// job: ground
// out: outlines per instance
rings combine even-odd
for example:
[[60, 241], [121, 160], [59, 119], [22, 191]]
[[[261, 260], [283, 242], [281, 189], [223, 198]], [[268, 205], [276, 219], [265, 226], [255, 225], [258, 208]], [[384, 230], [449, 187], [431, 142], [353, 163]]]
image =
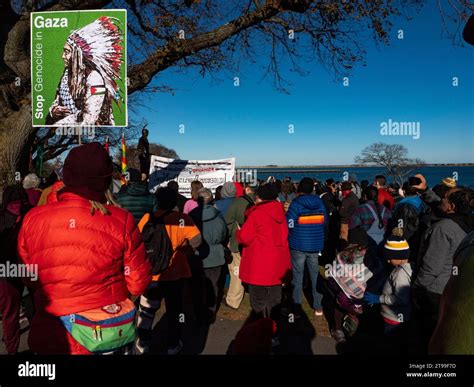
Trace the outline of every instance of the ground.
[[[249, 315], [250, 311], [248, 294], [246, 294], [239, 310], [233, 310], [222, 303], [215, 322], [208, 330], [204, 328], [196, 328], [195, 324], [185, 323], [183, 337], [185, 345], [181, 354], [204, 354], [213, 355], [226, 354], [231, 343]], [[336, 354], [335, 342], [330, 336], [325, 317], [316, 317], [305, 300], [303, 306], [306, 316], [287, 324], [282, 335], [280, 348], [275, 352], [285, 354]], [[152, 352], [161, 353], [164, 347], [165, 325], [166, 317], [164, 308], [157, 313], [155, 321], [156, 339], [152, 348]], [[22, 323], [23, 332], [21, 337], [20, 352], [27, 351], [27, 323]], [[4, 345], [0, 341], [0, 354], [6, 353]]]

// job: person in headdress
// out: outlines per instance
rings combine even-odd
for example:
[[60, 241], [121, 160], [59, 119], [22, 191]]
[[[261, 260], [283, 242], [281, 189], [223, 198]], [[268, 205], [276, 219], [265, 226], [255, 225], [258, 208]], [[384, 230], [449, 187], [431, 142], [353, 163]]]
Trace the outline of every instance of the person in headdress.
[[72, 32], [65, 42], [62, 57], [65, 67], [59, 83], [55, 98], [46, 117], [46, 124], [61, 126], [75, 125], [111, 126], [115, 124], [112, 108], [112, 101], [123, 101], [118, 83], [122, 62], [123, 36], [118, 25], [118, 19], [106, 16], [102, 16], [93, 22], [79, 29]]

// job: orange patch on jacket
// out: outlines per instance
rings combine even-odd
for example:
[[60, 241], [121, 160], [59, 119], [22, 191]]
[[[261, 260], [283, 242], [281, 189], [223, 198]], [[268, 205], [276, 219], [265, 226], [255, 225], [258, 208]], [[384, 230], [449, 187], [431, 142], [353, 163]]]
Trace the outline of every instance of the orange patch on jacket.
[[303, 215], [298, 218], [298, 224], [324, 224], [324, 215]]

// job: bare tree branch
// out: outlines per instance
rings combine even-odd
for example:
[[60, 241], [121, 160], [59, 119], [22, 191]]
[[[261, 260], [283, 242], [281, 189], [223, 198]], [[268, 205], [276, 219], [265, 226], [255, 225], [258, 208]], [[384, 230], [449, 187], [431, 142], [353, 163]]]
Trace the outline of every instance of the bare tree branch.
[[363, 149], [360, 155], [355, 157], [354, 161], [358, 164], [372, 165], [378, 165], [386, 168], [389, 176], [391, 176], [401, 185], [406, 177], [407, 177], [416, 169], [425, 164], [423, 160], [408, 158], [408, 150], [403, 145], [395, 144], [375, 143]]

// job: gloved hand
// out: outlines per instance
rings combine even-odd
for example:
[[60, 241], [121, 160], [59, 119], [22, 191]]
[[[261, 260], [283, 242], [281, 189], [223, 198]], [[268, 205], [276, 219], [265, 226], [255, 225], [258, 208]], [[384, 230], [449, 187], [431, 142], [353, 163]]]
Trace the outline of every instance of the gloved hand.
[[367, 303], [371, 305], [380, 303], [380, 297], [379, 295], [368, 292], [365, 292], [364, 297], [364, 299]]

